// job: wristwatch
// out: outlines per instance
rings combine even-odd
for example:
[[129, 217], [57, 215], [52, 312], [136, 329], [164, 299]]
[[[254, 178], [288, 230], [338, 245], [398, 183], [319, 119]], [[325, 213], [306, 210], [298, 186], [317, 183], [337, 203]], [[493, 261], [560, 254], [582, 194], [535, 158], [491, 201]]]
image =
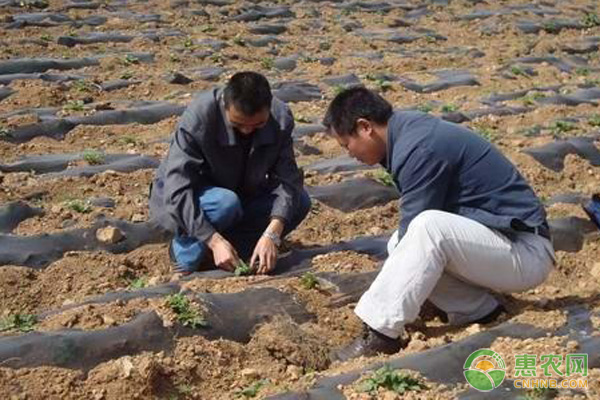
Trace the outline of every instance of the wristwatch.
[[266, 231], [262, 234], [262, 235], [272, 240], [276, 247], [280, 246], [281, 242], [280, 236], [272, 232]]

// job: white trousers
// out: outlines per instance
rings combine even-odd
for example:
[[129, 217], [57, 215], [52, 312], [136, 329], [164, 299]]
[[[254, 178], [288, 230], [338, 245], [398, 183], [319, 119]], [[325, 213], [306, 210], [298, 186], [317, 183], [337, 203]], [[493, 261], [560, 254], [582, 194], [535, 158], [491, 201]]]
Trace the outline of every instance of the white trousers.
[[510, 293], [527, 290], [541, 284], [553, 268], [555, 262], [554, 251], [550, 241], [534, 233], [520, 232], [506, 235], [465, 217], [436, 210], [428, 210], [420, 214], [411, 222], [404, 237], [399, 241], [397, 230], [388, 243], [388, 257], [375, 280], [361, 298], [354, 311], [370, 327], [394, 339], [402, 334], [405, 324], [415, 320], [426, 298], [446, 313], [451, 324], [464, 324], [486, 316], [499, 306], [491, 291]]

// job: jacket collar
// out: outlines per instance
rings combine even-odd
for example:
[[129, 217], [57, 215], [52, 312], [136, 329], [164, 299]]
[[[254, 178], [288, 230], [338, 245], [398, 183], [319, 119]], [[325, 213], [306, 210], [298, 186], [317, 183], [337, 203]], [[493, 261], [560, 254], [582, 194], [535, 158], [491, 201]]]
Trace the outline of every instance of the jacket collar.
[[[218, 141], [223, 146], [235, 146], [239, 145], [235, 131], [226, 117], [223, 92], [223, 88], [219, 88], [216, 92], [216, 100], [218, 104], [218, 110], [220, 113], [221, 119], [225, 128], [224, 130], [218, 132]], [[262, 128], [254, 132], [253, 135], [252, 146], [255, 147], [272, 144], [276, 143], [277, 138], [276, 136], [280, 129], [271, 112], [267, 124]]]

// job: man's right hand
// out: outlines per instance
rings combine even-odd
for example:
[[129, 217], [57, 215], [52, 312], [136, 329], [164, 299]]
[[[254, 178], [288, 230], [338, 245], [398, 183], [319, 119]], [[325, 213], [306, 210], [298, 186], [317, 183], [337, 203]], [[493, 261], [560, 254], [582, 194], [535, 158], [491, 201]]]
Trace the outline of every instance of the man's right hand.
[[235, 249], [223, 236], [218, 233], [214, 233], [206, 244], [212, 250], [214, 261], [216, 266], [227, 271], [234, 272], [236, 267], [239, 263], [239, 257]]

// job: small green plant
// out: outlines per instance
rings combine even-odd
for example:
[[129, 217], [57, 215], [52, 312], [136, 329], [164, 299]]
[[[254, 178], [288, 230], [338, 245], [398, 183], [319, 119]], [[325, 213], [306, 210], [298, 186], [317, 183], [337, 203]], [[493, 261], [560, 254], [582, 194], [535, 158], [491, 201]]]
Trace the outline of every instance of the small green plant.
[[76, 91], [83, 92], [87, 92], [91, 91], [91, 83], [88, 81], [81, 79], [73, 81], [72, 86]]
[[557, 33], [561, 30], [560, 29], [558, 25], [555, 21], [547, 21], [542, 24], [543, 29], [547, 32], [550, 33]]
[[556, 389], [549, 388], [545, 388], [539, 387], [541, 388], [535, 388], [527, 391], [525, 395], [518, 397], [519, 400], [547, 400], [552, 399], [556, 397], [557, 393]]
[[0, 125], [0, 137], [6, 137], [10, 136], [9, 129], [6, 127], [2, 125]]
[[323, 51], [328, 51], [331, 49], [332, 45], [330, 42], [326, 41], [319, 43], [319, 49]]
[[302, 276], [300, 280], [301, 285], [306, 289], [309, 290], [314, 289], [319, 286], [319, 282], [317, 278], [314, 273], [310, 272], [305, 272]]
[[301, 61], [308, 63], [312, 63], [320, 61], [318, 59], [318, 58], [311, 56], [303, 56], [302, 58], [301, 56]]
[[435, 36], [430, 34], [427, 34], [423, 36], [423, 38], [426, 42], [431, 43], [435, 43], [437, 40]]
[[209, 58], [212, 62], [217, 63], [221, 63], [224, 61], [224, 57], [219, 53], [213, 53]]
[[138, 144], [138, 139], [133, 135], [125, 135], [119, 139], [119, 143], [120, 142], [127, 145], [131, 144], [134, 145]]
[[294, 120], [297, 122], [304, 123], [310, 123], [312, 122], [309, 118], [299, 114], [297, 114], [294, 116]]
[[239, 263], [234, 272], [235, 276], [244, 276], [251, 275], [253, 271], [251, 267], [246, 263], [242, 260], [240, 260]]
[[125, 71], [125, 72], [121, 74], [119, 78], [122, 79], [126, 80], [130, 79], [134, 76], [132, 72], [130, 71]]
[[345, 90], [346, 90], [346, 87], [343, 85], [338, 85], [340, 84], [332, 86], [332, 90], [335, 97], [336, 96], [341, 93]]
[[140, 63], [140, 62], [139, 58], [131, 54], [128, 54], [124, 57], [123, 57], [122, 61], [124, 65], [135, 65]]
[[41, 40], [47, 42], [49, 42], [53, 40], [53, 37], [51, 35], [47, 34], [42, 34], [40, 37]]
[[441, 107], [441, 112], [446, 113], [451, 113], [455, 112], [460, 108], [456, 105], [451, 103], [447, 104], [446, 104]]
[[588, 123], [592, 126], [596, 127], [600, 127], [600, 114], [594, 114], [588, 119]]
[[543, 93], [537, 92], [534, 92], [523, 97], [522, 100], [525, 106], [533, 106], [537, 100], [545, 98], [547, 96]]
[[590, 72], [590, 69], [585, 67], [579, 67], [575, 69], [575, 74], [579, 75], [580, 76], [589, 76]]
[[514, 66], [511, 66], [510, 71], [513, 75], [518, 76], [527, 76], [527, 74], [524, 68], [520, 66], [516, 65], [512, 65]]
[[177, 315], [177, 319], [183, 326], [187, 326], [195, 329], [201, 327], [208, 326], [205, 320], [197, 309], [193, 307], [191, 302], [185, 295], [178, 293], [179, 294], [174, 294], [167, 297], [167, 303], [173, 312]]
[[105, 158], [104, 154], [96, 150], [93, 150], [89, 149], [91, 150], [86, 150], [84, 151], [82, 156], [83, 160], [87, 162], [90, 165], [99, 165], [104, 163], [105, 162]]
[[394, 183], [393, 178], [390, 173], [385, 170], [381, 169], [378, 169], [374, 174], [374, 178], [383, 185], [393, 187]]
[[260, 60], [261, 64], [261, 67], [268, 70], [272, 69], [274, 66], [274, 59], [270, 57], [265, 57]]
[[48, 8], [49, 4], [47, 0], [22, 0], [18, 3], [20, 7], [25, 8], [32, 9], [34, 8], [39, 9], [43, 9]]
[[146, 287], [147, 285], [147, 281], [144, 277], [140, 277], [129, 281], [129, 289], [141, 289]]
[[360, 389], [363, 392], [367, 392], [372, 394], [376, 394], [379, 388], [383, 388], [399, 394], [403, 394], [410, 391], [420, 391], [427, 388], [420, 380], [411, 377], [398, 371], [393, 369], [388, 365], [386, 365], [374, 372], [370, 377], [363, 380]]
[[560, 121], [555, 121], [550, 127], [552, 133], [557, 134], [565, 133], [573, 130], [576, 128], [574, 123], [568, 121], [564, 121], [558, 120]]
[[89, 202], [76, 199], [71, 199], [73, 200], [69, 200], [64, 203], [65, 207], [76, 212], [84, 214], [88, 213], [92, 211], [92, 207]]
[[488, 127], [479, 127], [475, 129], [477, 133], [488, 141], [491, 142], [495, 140], [496, 136], [496, 134], [493, 129], [492, 129]]
[[169, 61], [177, 63], [181, 61], [181, 59], [176, 54], [170, 53], [169, 56]]
[[416, 107], [418, 111], [425, 112], [423, 113], [428, 113], [432, 111], [434, 107], [430, 104], [429, 103], [425, 104], [421, 104]]
[[209, 24], [207, 25], [203, 25], [200, 29], [201, 32], [206, 33], [214, 32], [216, 29], [215, 27]]
[[65, 111], [83, 111], [85, 110], [85, 106], [83, 101], [81, 100], [69, 100], [63, 107], [64, 112]]
[[37, 323], [37, 319], [35, 315], [28, 314], [24, 314], [16, 313], [18, 314], [11, 315], [1, 320], [0, 321], [0, 332], [12, 330], [16, 330], [20, 332], [27, 332], [32, 331]]
[[246, 42], [244, 38], [238, 34], [233, 38], [233, 43], [239, 46], [244, 47], [246, 46]]
[[382, 92], [386, 92], [389, 90], [393, 89], [393, 86], [391, 82], [383, 79], [378, 79], [374, 81], [374, 83], [377, 89]]
[[582, 23], [585, 27], [590, 28], [598, 26], [600, 26], [600, 17], [594, 12], [586, 12], [586, 13], [582, 20]]
[[238, 397], [251, 398], [252, 398], [256, 397], [264, 385], [268, 383], [268, 380], [263, 379], [253, 383], [249, 386], [237, 392]]
[[195, 46], [194, 42], [192, 38], [186, 38], [183, 43], [183, 45], [186, 49], [190, 49], [190, 50], [195, 48]]

